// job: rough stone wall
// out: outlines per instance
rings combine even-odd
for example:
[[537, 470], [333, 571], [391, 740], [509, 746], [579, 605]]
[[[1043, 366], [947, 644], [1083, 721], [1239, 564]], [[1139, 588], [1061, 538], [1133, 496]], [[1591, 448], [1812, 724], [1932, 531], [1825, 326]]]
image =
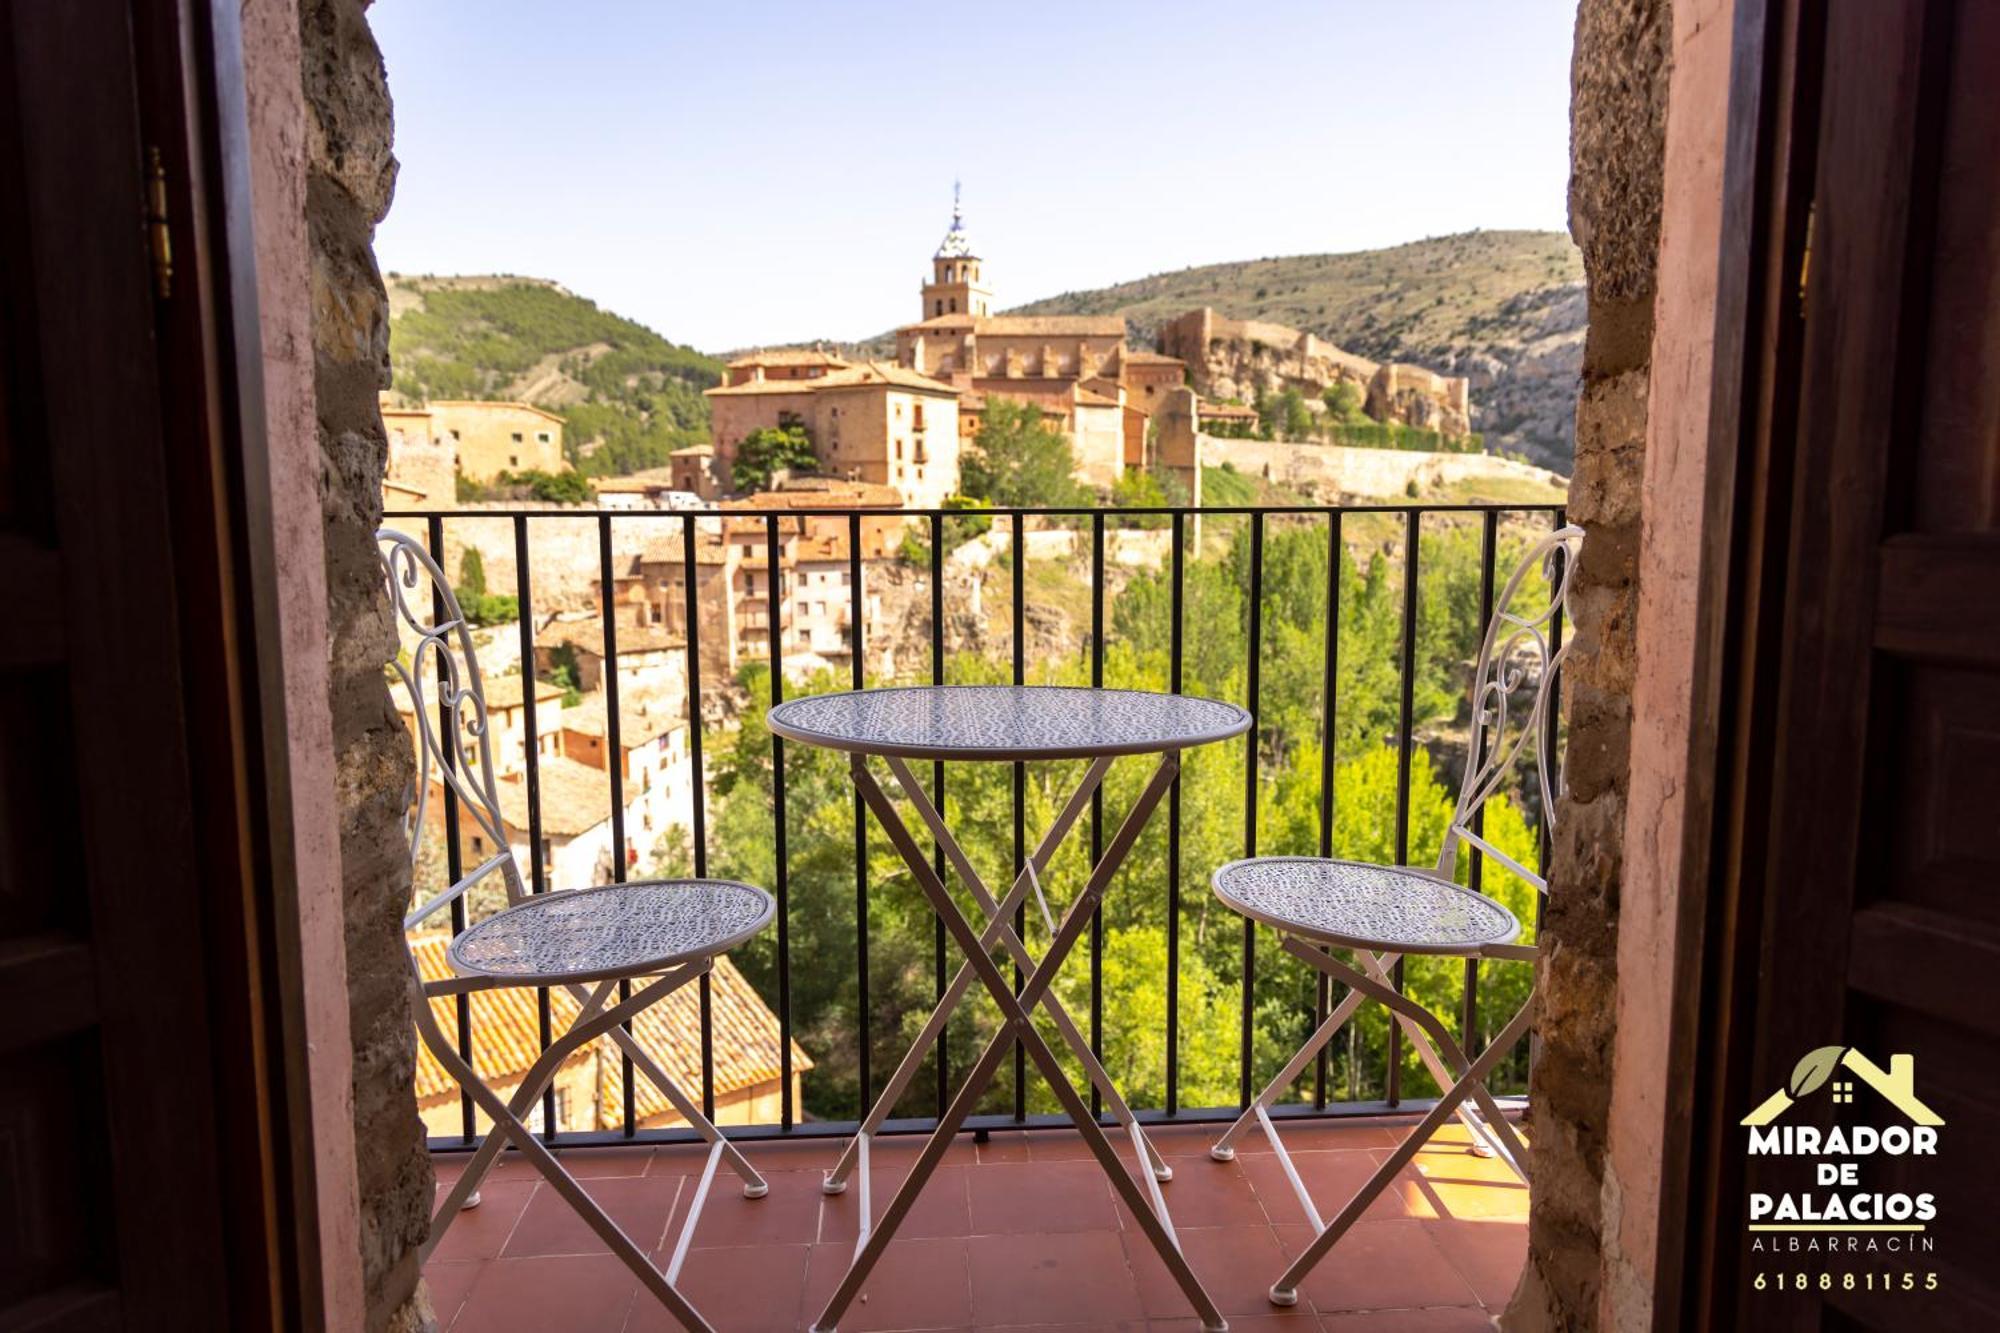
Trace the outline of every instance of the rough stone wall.
[[1531, 1080], [1534, 1165], [1529, 1261], [1502, 1325], [1519, 1330], [1594, 1328], [1597, 1324], [1604, 1222], [1604, 1162], [1616, 1001], [1616, 949], [1630, 742], [1641, 490], [1660, 226], [1671, 22], [1669, 0], [1580, 0], [1572, 70], [1571, 231], [1584, 256], [1589, 304], [1569, 513], [1587, 535], [1573, 586], [1576, 642], [1563, 683], [1569, 720], [1566, 781], [1541, 940], [1539, 1054]]
[[364, 1281], [368, 1330], [418, 1330], [435, 1326], [420, 1280], [416, 1248], [426, 1231], [433, 1184], [414, 1098], [413, 988], [399, 923], [410, 891], [403, 813], [413, 762], [406, 735], [391, 707], [382, 671], [396, 644], [374, 544], [388, 451], [376, 395], [388, 386], [387, 299], [371, 250], [373, 230], [388, 209], [395, 181], [391, 108], [382, 61], [365, 19], [366, 0], [300, 0], [302, 71], [308, 118], [307, 220], [311, 253], [311, 301], [330, 646], [330, 689], [340, 815]]

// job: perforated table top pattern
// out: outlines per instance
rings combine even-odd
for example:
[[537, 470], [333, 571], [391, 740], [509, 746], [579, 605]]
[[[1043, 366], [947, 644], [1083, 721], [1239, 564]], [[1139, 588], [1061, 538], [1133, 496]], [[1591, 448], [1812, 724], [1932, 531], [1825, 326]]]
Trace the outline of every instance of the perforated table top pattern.
[[1411, 869], [1309, 857], [1266, 857], [1232, 862], [1216, 870], [1211, 881], [1220, 900], [1240, 913], [1303, 937], [1343, 946], [1391, 949], [1402, 953], [1469, 954], [1486, 945], [1512, 942], [1520, 932], [1519, 922], [1503, 904]]
[[935, 759], [1054, 759], [1165, 752], [1225, 740], [1249, 729], [1250, 713], [1235, 705], [1207, 698], [1128, 690], [1056, 686], [967, 685], [883, 688], [807, 697], [780, 702], [767, 713], [767, 725], [779, 736], [822, 747], [861, 753]]
[[455, 973], [522, 979], [582, 980], [662, 970], [683, 962], [723, 952], [760, 931], [775, 909], [770, 895], [754, 886], [723, 880], [663, 880], [538, 895], [469, 927], [449, 944], [448, 958]]

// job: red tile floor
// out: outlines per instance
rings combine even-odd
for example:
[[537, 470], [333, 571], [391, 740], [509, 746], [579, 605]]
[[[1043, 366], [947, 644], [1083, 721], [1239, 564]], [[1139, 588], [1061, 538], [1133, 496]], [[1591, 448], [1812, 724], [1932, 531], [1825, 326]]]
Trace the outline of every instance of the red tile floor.
[[[1263, 1138], [1254, 1134], [1231, 1164], [1206, 1157], [1215, 1129], [1178, 1125], [1153, 1132], [1178, 1169], [1165, 1192], [1190, 1263], [1239, 1333], [1433, 1333], [1486, 1328], [1510, 1295], [1526, 1251], [1527, 1191], [1500, 1163], [1470, 1155], [1452, 1132], [1426, 1149], [1304, 1283], [1300, 1304], [1286, 1311], [1269, 1305], [1265, 1290], [1312, 1232]], [[968, 1134], [955, 1144], [841, 1326], [843, 1333], [871, 1330], [1198, 1330], [1181, 1295], [1073, 1132], [999, 1133], [977, 1146]], [[672, 1329], [675, 1324], [526, 1164], [509, 1156], [485, 1184], [483, 1205], [459, 1217], [425, 1271], [440, 1328], [472, 1333], [520, 1330], [635, 1333]], [[721, 1332], [806, 1329], [851, 1259], [859, 1191], [825, 1197], [818, 1185], [839, 1144], [796, 1140], [747, 1150], [772, 1187], [764, 1200], [743, 1200], [725, 1169], [719, 1174], [680, 1278], [682, 1289]], [[609, 1213], [662, 1260], [670, 1253], [704, 1158], [695, 1148], [571, 1150], [564, 1160]], [[1401, 1124], [1382, 1122], [1290, 1126], [1285, 1140], [1323, 1213], [1330, 1216], [1402, 1135]], [[883, 1209], [922, 1141], [881, 1140], [873, 1153], [875, 1209]], [[441, 1186], [453, 1180], [458, 1158], [437, 1158]]]

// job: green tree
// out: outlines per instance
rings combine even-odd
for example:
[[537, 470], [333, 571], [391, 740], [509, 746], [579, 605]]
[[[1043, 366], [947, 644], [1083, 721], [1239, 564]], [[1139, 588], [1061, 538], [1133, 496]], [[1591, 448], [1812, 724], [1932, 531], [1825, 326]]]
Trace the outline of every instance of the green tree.
[[1366, 416], [1362, 394], [1359, 388], [1348, 380], [1337, 380], [1323, 392], [1323, 401], [1326, 405], [1329, 423], [1333, 425], [1360, 425], [1368, 423], [1370, 419]]
[[817, 469], [820, 460], [806, 427], [795, 417], [785, 416], [778, 427], [766, 427], [751, 432], [740, 442], [732, 468], [732, 484], [739, 492], [761, 490], [768, 486], [773, 473], [782, 469], [811, 472]]
[[961, 459], [961, 484], [967, 496], [1001, 507], [1070, 507], [1088, 503], [1089, 491], [1075, 480], [1076, 460], [1068, 439], [1045, 419], [1040, 407], [1002, 396], [989, 396], [982, 426]]

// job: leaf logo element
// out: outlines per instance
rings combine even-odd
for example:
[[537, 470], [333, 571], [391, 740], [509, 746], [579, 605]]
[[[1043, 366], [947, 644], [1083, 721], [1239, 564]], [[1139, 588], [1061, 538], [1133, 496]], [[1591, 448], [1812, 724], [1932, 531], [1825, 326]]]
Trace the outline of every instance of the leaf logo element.
[[1828, 1045], [1810, 1051], [1796, 1063], [1787, 1087], [1787, 1093], [1795, 1101], [1820, 1088], [1838, 1066], [1847, 1048], [1839, 1045]]

